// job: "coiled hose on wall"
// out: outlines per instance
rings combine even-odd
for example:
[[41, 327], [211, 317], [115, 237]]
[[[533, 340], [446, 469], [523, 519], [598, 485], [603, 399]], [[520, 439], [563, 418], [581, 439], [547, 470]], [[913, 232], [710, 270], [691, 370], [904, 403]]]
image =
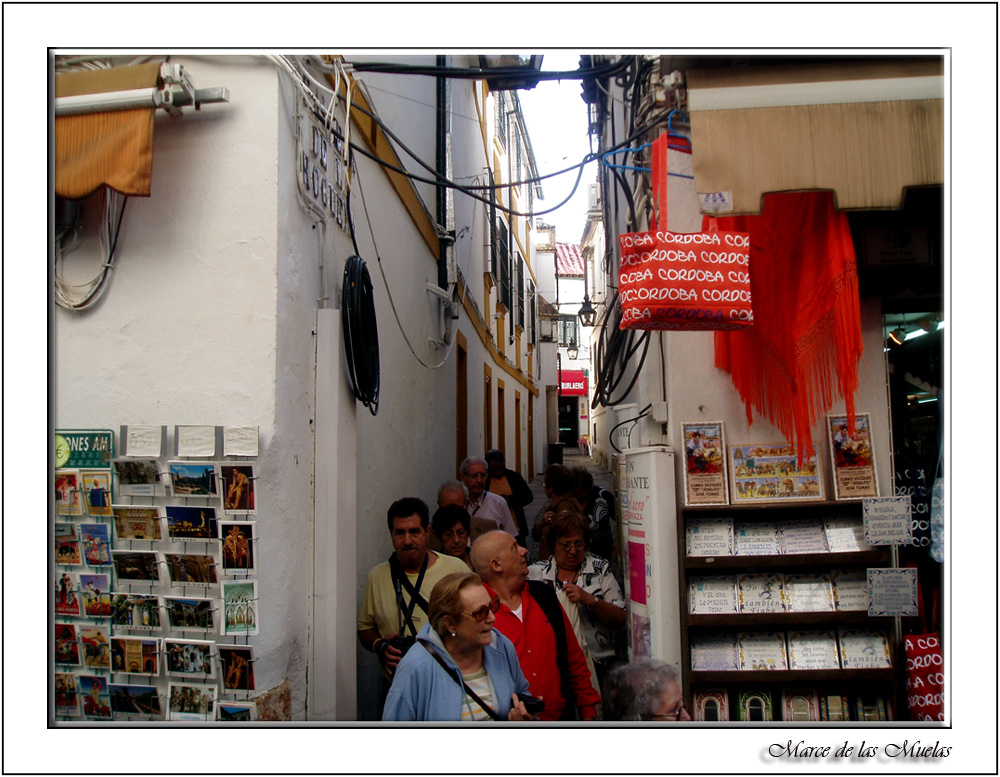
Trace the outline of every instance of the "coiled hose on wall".
[[379, 344], [372, 284], [366, 264], [359, 256], [353, 255], [346, 261], [342, 293], [342, 321], [344, 337], [345, 353], [350, 379], [356, 399], [369, 408], [372, 415], [377, 415], [380, 384]]

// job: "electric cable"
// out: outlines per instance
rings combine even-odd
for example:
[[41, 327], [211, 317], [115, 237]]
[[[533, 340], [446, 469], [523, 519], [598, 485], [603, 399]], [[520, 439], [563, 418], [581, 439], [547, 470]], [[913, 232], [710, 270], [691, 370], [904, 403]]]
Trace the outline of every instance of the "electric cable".
[[652, 408], [652, 404], [649, 404], [641, 411], [638, 416], [620, 422], [611, 428], [609, 432], [609, 442], [617, 453], [621, 453], [622, 452], [614, 443], [613, 437], [614, 431], [628, 423], [632, 423], [637, 422], [647, 415]]
[[353, 72], [368, 72], [410, 75], [416, 75], [475, 80], [497, 80], [505, 78], [523, 78], [527, 75], [539, 81], [558, 80], [579, 80], [611, 76], [629, 67], [634, 57], [629, 57], [612, 64], [569, 71], [537, 71], [514, 67], [508, 68], [471, 68], [405, 65], [394, 63], [370, 62], [352, 62], [346, 64]]
[[375, 416], [378, 412], [380, 381], [379, 347], [377, 323], [371, 278], [364, 260], [359, 255], [351, 255], [345, 264], [342, 294], [342, 324], [344, 332], [345, 355], [354, 395]]
[[[61, 244], [65, 235], [65, 231], [56, 236], [55, 244], [54, 293], [55, 302], [65, 309], [79, 311], [90, 309], [99, 301], [109, 286], [117, 255], [117, 248], [124, 212], [128, 197], [106, 187], [104, 193], [104, 217], [102, 225], [101, 238], [102, 252], [106, 255], [100, 271], [96, 277], [83, 284], [69, 284], [60, 273], [59, 266], [66, 253], [76, 247], [75, 242], [67, 251]], [[70, 289], [84, 289], [82, 296], [75, 300]], [[117, 210], [117, 205], [120, 200], [122, 206]]]

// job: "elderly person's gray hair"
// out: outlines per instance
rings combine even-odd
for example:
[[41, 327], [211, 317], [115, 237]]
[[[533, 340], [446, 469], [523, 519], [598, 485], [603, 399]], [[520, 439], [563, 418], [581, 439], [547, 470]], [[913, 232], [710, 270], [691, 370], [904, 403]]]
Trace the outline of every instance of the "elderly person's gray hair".
[[606, 675], [603, 694], [603, 719], [610, 721], [631, 721], [648, 720], [656, 710], [659, 703], [659, 697], [670, 684], [678, 681], [678, 676], [675, 668], [657, 659], [649, 658], [639, 658], [629, 663], [616, 666]]
[[468, 501], [469, 494], [467, 486], [461, 480], [450, 480], [440, 484], [438, 491], [438, 502], [440, 505], [441, 495], [448, 492], [457, 493], [461, 492], [463, 496], [463, 501]]
[[468, 457], [461, 462], [460, 467], [460, 473], [463, 475], [468, 475], [470, 466], [473, 464], [479, 464], [487, 467], [487, 463], [484, 459], [477, 457]]

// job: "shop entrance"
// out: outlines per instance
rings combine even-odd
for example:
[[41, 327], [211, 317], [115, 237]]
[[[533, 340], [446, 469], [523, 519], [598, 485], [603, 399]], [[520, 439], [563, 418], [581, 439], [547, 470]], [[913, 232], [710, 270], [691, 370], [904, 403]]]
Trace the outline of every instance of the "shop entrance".
[[569, 447], [576, 447], [579, 440], [579, 428], [578, 397], [560, 397], [558, 413], [559, 441]]

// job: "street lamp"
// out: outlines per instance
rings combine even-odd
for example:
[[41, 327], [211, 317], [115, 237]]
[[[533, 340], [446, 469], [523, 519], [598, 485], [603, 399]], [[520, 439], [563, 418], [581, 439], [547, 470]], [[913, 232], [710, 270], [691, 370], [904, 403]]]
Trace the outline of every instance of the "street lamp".
[[591, 303], [589, 297], [589, 293], [587, 293], [578, 314], [582, 325], [589, 328], [594, 326], [597, 316], [597, 312]]
[[577, 360], [579, 353], [579, 349], [575, 346], [571, 346], [567, 348], [567, 355], [570, 360]]

